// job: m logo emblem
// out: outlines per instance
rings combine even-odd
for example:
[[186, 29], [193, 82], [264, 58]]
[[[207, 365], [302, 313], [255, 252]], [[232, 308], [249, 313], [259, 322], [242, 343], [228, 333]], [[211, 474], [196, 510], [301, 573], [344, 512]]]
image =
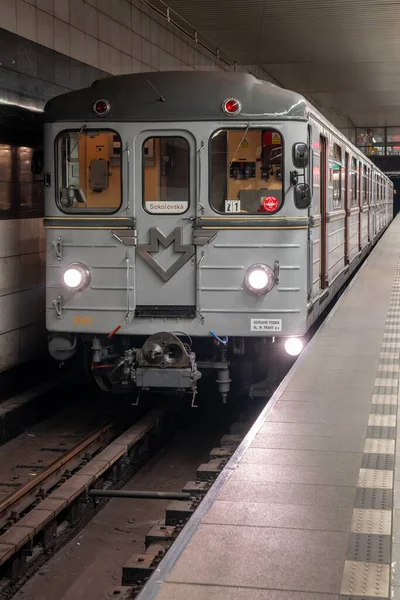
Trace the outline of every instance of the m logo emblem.
[[[157, 274], [166, 282], [170, 280], [177, 272], [181, 268], [191, 259], [195, 252], [195, 246], [190, 244], [183, 245], [183, 232], [182, 227], [177, 227], [166, 237], [158, 227], [152, 227], [150, 230], [150, 244], [138, 244], [138, 253]], [[165, 248], [169, 247], [174, 242], [174, 252], [182, 255], [168, 269], [164, 269], [155, 259], [152, 254], [159, 252], [159, 243]]]

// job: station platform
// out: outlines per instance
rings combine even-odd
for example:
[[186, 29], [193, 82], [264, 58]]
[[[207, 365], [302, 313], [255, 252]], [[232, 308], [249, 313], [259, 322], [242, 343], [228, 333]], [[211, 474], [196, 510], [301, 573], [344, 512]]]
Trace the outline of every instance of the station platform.
[[392, 598], [400, 600], [400, 467], [400, 450], [396, 451], [400, 342], [400, 216], [391, 225], [285, 379], [139, 596], [139, 600], [313, 600]]

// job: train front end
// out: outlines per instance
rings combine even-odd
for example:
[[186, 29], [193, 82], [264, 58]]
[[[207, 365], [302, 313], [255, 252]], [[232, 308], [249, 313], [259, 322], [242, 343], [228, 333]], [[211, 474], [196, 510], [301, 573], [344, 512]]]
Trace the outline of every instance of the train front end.
[[47, 106], [45, 169], [46, 194], [47, 290], [46, 314], [50, 354], [59, 361], [68, 360], [83, 344], [88, 367], [101, 388], [112, 391], [175, 390], [195, 395], [198, 381], [205, 372], [211, 373], [225, 401], [230, 387], [233, 364], [265, 366], [266, 347], [278, 338], [285, 340], [289, 353], [296, 353], [307, 330], [307, 297], [310, 284], [308, 264], [308, 209], [310, 202], [308, 179], [307, 103], [299, 96], [243, 74], [177, 73], [153, 73], [118, 77], [95, 82], [90, 88], [53, 99]]

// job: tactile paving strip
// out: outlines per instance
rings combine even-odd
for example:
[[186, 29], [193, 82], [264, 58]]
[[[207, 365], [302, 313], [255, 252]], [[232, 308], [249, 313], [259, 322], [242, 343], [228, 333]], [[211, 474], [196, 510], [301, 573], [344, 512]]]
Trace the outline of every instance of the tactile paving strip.
[[397, 428], [393, 427], [368, 426], [367, 433], [367, 438], [384, 439], [391, 439], [396, 440], [396, 429]]
[[391, 534], [392, 511], [388, 510], [364, 509], [355, 508], [353, 512], [350, 530], [353, 533], [375, 534], [379, 536], [383, 535], [390, 536]]
[[371, 413], [369, 417], [368, 425], [371, 426], [386, 427], [391, 428], [395, 428], [396, 424], [396, 415], [379, 414]]
[[380, 404], [376, 403], [371, 405], [371, 412], [372, 414], [381, 415], [396, 415], [397, 413], [397, 405], [387, 404]]
[[368, 439], [365, 440], [364, 451], [365, 454], [387, 454], [394, 455], [395, 451], [395, 440]]
[[369, 469], [365, 469], [361, 468], [359, 474], [358, 487], [388, 489], [393, 490], [393, 471], [385, 470]]
[[391, 490], [376, 488], [358, 488], [356, 493], [355, 504], [355, 508], [366, 508], [377, 509], [392, 510], [393, 506], [393, 494]]
[[[373, 453], [365, 453], [364, 451], [361, 467], [365, 469], [382, 470], [393, 470], [395, 462], [394, 459], [394, 454], [380, 453], [381, 454]], [[387, 439], [383, 441], [388, 441]]]
[[392, 560], [400, 560], [400, 556], [392, 558], [393, 508], [394, 504], [393, 495], [395, 483], [395, 463], [398, 401], [400, 349], [400, 260], [394, 279], [374, 385], [367, 431], [351, 523], [349, 540], [339, 600], [371, 600], [376, 597], [388, 599], [391, 595], [390, 580], [390, 572]]
[[391, 556], [391, 538], [387, 535], [364, 534], [350, 533], [349, 544], [346, 560], [359, 561], [364, 561], [376, 563], [382, 563], [389, 564]]
[[344, 572], [340, 594], [349, 594], [357, 596], [363, 595], [377, 598], [389, 598], [389, 586], [390, 570], [389, 565], [380, 563], [352, 561], [346, 561], [345, 564]]

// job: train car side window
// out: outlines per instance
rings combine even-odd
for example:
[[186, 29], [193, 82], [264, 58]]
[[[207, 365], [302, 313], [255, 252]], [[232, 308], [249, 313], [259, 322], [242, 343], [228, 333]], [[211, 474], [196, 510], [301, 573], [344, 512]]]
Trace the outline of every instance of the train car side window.
[[353, 158], [352, 157], [351, 164], [351, 173], [350, 177], [351, 185], [351, 206], [355, 208], [358, 204], [358, 184], [357, 163], [357, 159]]
[[368, 185], [367, 166], [363, 164], [362, 171], [361, 194], [361, 202], [363, 206], [367, 205], [368, 203], [368, 198], [367, 193]]
[[143, 183], [143, 206], [148, 213], [155, 214], [182, 214], [189, 208], [189, 187], [190, 151], [188, 141], [181, 137], [155, 137], [146, 139], [142, 147]]
[[218, 212], [229, 215], [235, 213], [262, 214], [275, 213], [280, 209], [283, 203], [283, 141], [281, 135], [278, 131], [269, 129], [235, 129], [231, 130], [223, 129], [215, 132], [212, 136], [210, 142], [210, 202], [213, 209]]
[[116, 212], [120, 206], [122, 197], [121, 156], [121, 139], [115, 132], [108, 130], [83, 130], [79, 131], [66, 131], [61, 133], [57, 140], [57, 160], [58, 198], [59, 206], [63, 211], [77, 213], [85, 212], [108, 213]]

